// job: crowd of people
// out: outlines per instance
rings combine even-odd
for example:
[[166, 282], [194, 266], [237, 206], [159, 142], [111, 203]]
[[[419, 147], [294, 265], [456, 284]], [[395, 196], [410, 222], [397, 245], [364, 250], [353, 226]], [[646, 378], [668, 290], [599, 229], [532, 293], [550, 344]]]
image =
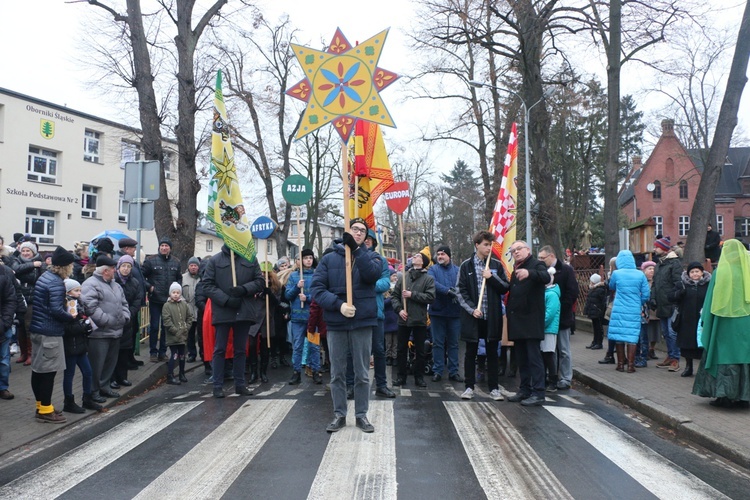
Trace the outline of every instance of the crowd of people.
[[[334, 433], [346, 425], [348, 398], [354, 401], [355, 425], [366, 433], [376, 430], [367, 418], [372, 367], [377, 397], [396, 398], [388, 383], [387, 367], [391, 365], [393, 386], [408, 387], [410, 374], [416, 388], [447, 378], [464, 386], [461, 399], [474, 399], [477, 385], [486, 381], [489, 397], [535, 407], [544, 404], [546, 393], [571, 389], [573, 360], [569, 342], [574, 329], [579, 287], [575, 271], [549, 246], [542, 246], [534, 256], [531, 247], [520, 239], [509, 246], [514, 266], [508, 270], [492, 255], [493, 234], [483, 230], [473, 235], [474, 253], [457, 267], [448, 246], [426, 247], [409, 258], [405, 269], [394, 269], [377, 251], [377, 238], [363, 219], [352, 219], [349, 230], [318, 259], [310, 249], [303, 249], [296, 264], [283, 257], [273, 267], [247, 260], [224, 245], [216, 256], [189, 259], [184, 274], [168, 238], [161, 238], [157, 253], [139, 264], [134, 258], [137, 242], [129, 237], [118, 240], [116, 253], [111, 239], [75, 244], [72, 252], [60, 247], [42, 257], [31, 237], [17, 233], [8, 249], [0, 238], [0, 307], [5, 335], [0, 352], [0, 399], [13, 399], [8, 386], [11, 344], [17, 344], [18, 362], [31, 366], [31, 384], [36, 400], [36, 419], [41, 422], [64, 423], [64, 412], [99, 411], [121, 386], [129, 386], [128, 372], [144, 364], [134, 354], [141, 327], [140, 311], [148, 307], [150, 362], [167, 362], [167, 384], [186, 383], [186, 363], [202, 361], [215, 398], [224, 398], [225, 381], [232, 381], [236, 395], [250, 396], [255, 382], [268, 383], [267, 368], [290, 367], [290, 385], [300, 384], [304, 373], [315, 384], [323, 384], [323, 373], [329, 372], [334, 417], [325, 430]], [[655, 365], [675, 373], [684, 358], [683, 378], [695, 375], [694, 394], [713, 398], [713, 406], [747, 406], [750, 401], [750, 346], [744, 337], [731, 334], [750, 321], [750, 257], [741, 242], [728, 240], [714, 253], [714, 239], [707, 238], [706, 252], [718, 260], [717, 268], [694, 261], [684, 266], [668, 237], [656, 238], [653, 259], [636, 266], [635, 256], [625, 249], [611, 260], [609, 272], [591, 275], [583, 314], [591, 319], [594, 336], [588, 349], [603, 349], [605, 334], [609, 344], [602, 364], [614, 364], [616, 371], [634, 373], [656, 359], [655, 346], [661, 335], [667, 346], [666, 358]], [[63, 371], [64, 404], [61, 412], [51, 402], [56, 372]], [[505, 372], [519, 373], [519, 387], [513, 394], [498, 383]], [[83, 393], [78, 406], [72, 386], [77, 367], [81, 372]], [[459, 361], [459, 340], [465, 344], [463, 363]]]

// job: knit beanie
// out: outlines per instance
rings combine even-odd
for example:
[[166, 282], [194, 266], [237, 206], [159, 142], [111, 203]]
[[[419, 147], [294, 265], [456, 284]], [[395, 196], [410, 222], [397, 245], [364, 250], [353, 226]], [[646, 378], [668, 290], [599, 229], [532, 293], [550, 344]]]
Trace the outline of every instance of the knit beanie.
[[655, 267], [656, 265], [657, 264], [653, 261], [652, 261], [648, 260], [650, 261], [646, 261], [641, 264], [641, 270], [644, 271], [648, 268], [651, 267]]
[[656, 240], [654, 243], [654, 247], [659, 248], [665, 251], [666, 252], [670, 251], [672, 246], [670, 238], [668, 236]]
[[52, 254], [51, 259], [52, 265], [62, 267], [67, 266], [73, 263], [75, 259], [72, 253], [68, 252], [67, 250], [60, 246], [58, 246]]
[[128, 255], [124, 255], [119, 258], [119, 259], [117, 263], [117, 269], [119, 269], [121, 265], [125, 263], [129, 263], [133, 268], [134, 264], [134, 261], [132, 257]]
[[25, 248], [29, 248], [31, 250], [36, 254], [37, 252], [37, 247], [34, 242], [28, 241], [23, 241], [18, 248], [19, 251]]
[[77, 281], [69, 278], [64, 280], [64, 284], [66, 289], [66, 293], [68, 293], [73, 290], [81, 287], [81, 284]]
[[191, 264], [195, 264], [199, 266], [200, 266], [200, 261], [197, 257], [193, 256], [194, 257], [190, 257], [188, 261], [188, 266]]
[[593, 284], [599, 284], [601, 281], [601, 277], [600, 275], [595, 273], [596, 274], [592, 274], [590, 278], [590, 282]]
[[164, 237], [159, 240], [159, 245], [165, 244], [168, 245], [172, 250], [173, 246], [172, 241], [168, 237]]
[[182, 290], [182, 286], [178, 283], [177, 282], [173, 282], [170, 286], [169, 290], [170, 296], [173, 291], [177, 290], [181, 292]]
[[452, 256], [450, 248], [446, 245], [442, 245], [438, 247], [437, 246], [436, 253], [443, 252], [450, 258], [452, 258]]
[[702, 271], [704, 271], [704, 267], [698, 261], [694, 261], [689, 264], [687, 268], [687, 272], [689, 273], [692, 269], [696, 269], [697, 268], [701, 270]]

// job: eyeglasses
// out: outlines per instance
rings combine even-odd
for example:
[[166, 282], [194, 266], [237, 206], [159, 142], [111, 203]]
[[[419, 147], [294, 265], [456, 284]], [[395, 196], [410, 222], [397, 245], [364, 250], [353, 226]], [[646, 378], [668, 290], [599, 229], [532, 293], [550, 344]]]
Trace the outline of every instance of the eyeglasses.
[[537, 257], [538, 259], [543, 261], [544, 260], [550, 256], [546, 254], [539, 254]]
[[367, 228], [351, 227], [350, 230], [350, 232], [359, 234], [363, 234], [367, 232]]
[[515, 253], [520, 251], [526, 248], [525, 246], [520, 246], [516, 247], [512, 247], [508, 250], [512, 253]]

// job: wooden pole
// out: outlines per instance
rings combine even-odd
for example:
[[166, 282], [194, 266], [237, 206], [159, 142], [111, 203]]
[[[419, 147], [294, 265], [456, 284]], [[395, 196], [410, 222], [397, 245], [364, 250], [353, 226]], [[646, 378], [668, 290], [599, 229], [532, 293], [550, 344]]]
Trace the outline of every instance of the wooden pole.
[[230, 260], [231, 266], [232, 280], [233, 286], [237, 286], [237, 281], [235, 263], [235, 255], [234, 251], [230, 248]]
[[[481, 310], [481, 306], [485, 289], [486, 287], [486, 279], [483, 278], [482, 285], [480, 291], [477, 308]], [[485, 266], [485, 270], [489, 269], [489, 265], [491, 258], [492, 254], [491, 250], [490, 253], [487, 257]]]
[[[302, 263], [302, 258], [301, 251], [302, 253], [301, 234], [301, 207], [297, 205], [297, 231], [298, 233], [297, 238], [297, 242], [299, 251], [300, 267], [300, 279], [304, 280], [303, 271], [304, 271], [304, 267]], [[304, 301], [300, 299], [300, 304], [302, 309], [304, 309]], [[300, 290], [304, 295], [304, 287]]]
[[402, 252], [402, 266], [403, 270], [402, 287], [403, 310], [408, 314], [406, 300], [403, 296], [403, 292], [406, 288], [406, 280], [407, 276], [406, 269], [406, 253], [404, 243], [404, 234], [403, 225], [402, 214], [398, 215], [399, 224], [400, 240]]
[[[343, 197], [344, 228], [347, 233], [350, 229], [349, 201], [350, 200], [349, 185], [349, 173], [347, 148], [346, 144], [342, 140], [341, 145], [341, 159], [342, 163], [341, 167], [344, 192]], [[344, 245], [345, 253], [346, 290], [347, 298], [347, 304], [353, 305], [352, 278], [352, 273], [351, 250], [347, 245]]]
[[[270, 334], [270, 307], [269, 298], [267, 293], [265, 297], [266, 317], [267, 345], [270, 350], [271, 345]], [[265, 276], [265, 287], [268, 288], [269, 283], [268, 266], [267, 268], [268, 258], [268, 247], [267, 240], [264, 240], [264, 245], [265, 249], [264, 254], [264, 264], [266, 267], [264, 274]]]

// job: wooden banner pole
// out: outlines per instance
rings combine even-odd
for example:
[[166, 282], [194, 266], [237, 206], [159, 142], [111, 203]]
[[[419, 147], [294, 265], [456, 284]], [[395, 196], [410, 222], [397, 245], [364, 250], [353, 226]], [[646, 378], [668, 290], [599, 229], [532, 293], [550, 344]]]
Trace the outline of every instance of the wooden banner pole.
[[406, 258], [406, 252], [404, 244], [404, 234], [403, 225], [402, 214], [398, 214], [399, 224], [400, 240], [402, 252], [402, 266], [403, 270], [402, 285], [402, 289], [403, 309], [408, 315], [406, 299], [403, 295], [403, 291], [406, 290], [406, 281], [407, 277], [406, 266], [407, 259]]
[[[270, 350], [271, 345], [270, 332], [270, 324], [271, 320], [270, 315], [270, 307], [269, 298], [267, 293], [265, 297], [266, 317], [267, 346]], [[267, 290], [269, 283], [269, 273], [267, 265], [268, 261], [268, 241], [264, 240], [264, 245], [265, 249], [264, 254], [264, 265], [266, 268], [264, 273], [265, 277], [265, 286]]]
[[[483, 300], [483, 296], [485, 291], [486, 285], [486, 279], [483, 278], [482, 285], [480, 291], [477, 307], [477, 309], [481, 309], [481, 305]], [[485, 270], [489, 269], [489, 265], [491, 258], [492, 253], [491, 251], [486, 260], [485, 266]]]
[[[350, 232], [350, 223], [349, 202], [350, 198], [349, 185], [349, 175], [347, 145], [342, 140], [341, 145], [341, 159], [342, 163], [341, 167], [343, 186], [343, 198], [344, 230]], [[347, 304], [353, 305], [352, 265], [351, 258], [351, 249], [346, 245], [344, 245], [345, 253], [346, 290], [347, 300]]]
[[[301, 224], [301, 206], [297, 206], [297, 241], [299, 253], [300, 265], [300, 279], [304, 280], [303, 272], [304, 268], [302, 261]], [[300, 299], [300, 305], [303, 310], [304, 308], [304, 301]], [[304, 295], [304, 287], [300, 290]]]

